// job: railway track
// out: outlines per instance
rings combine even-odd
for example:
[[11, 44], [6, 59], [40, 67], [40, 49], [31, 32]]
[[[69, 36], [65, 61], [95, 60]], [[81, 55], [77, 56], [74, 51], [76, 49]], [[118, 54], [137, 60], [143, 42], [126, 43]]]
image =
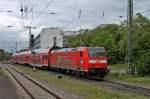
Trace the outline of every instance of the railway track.
[[[139, 86], [133, 85], [130, 84], [117, 81], [113, 81], [113, 80], [106, 79], [103, 81], [98, 81], [86, 79], [77, 77], [78, 76], [73, 76], [65, 74], [61, 74], [62, 76], [71, 78], [76, 79], [83, 80], [81, 81], [86, 81], [88, 83], [97, 85], [107, 87], [114, 89], [116, 89], [120, 90], [134, 93], [142, 95], [149, 97], [150, 97], [150, 89], [148, 88], [143, 87]], [[51, 73], [51, 74], [55, 74], [56, 76], [56, 73], [52, 72]]]
[[116, 81], [109, 80], [105, 80], [105, 84], [110, 87], [122, 90], [135, 93], [149, 97], [150, 97], [150, 89], [148, 88], [143, 87], [129, 84], [124, 83]]
[[63, 97], [52, 91], [48, 89], [43, 85], [36, 81], [32, 78], [20, 71], [16, 69], [9, 65], [5, 64], [3, 64], [3, 66], [8, 72], [16, 81], [23, 89], [29, 96], [31, 99], [63, 99]]
[[77, 76], [72, 76], [64, 74], [61, 75], [66, 76], [71, 78], [72, 77], [73, 78], [82, 80], [87, 82], [88, 83], [97, 85], [107, 87], [114, 89], [116, 89], [120, 90], [134, 93], [149, 97], [150, 97], [150, 88], [148, 88], [140, 86], [132, 85], [130, 84], [117, 81], [106, 79], [102, 81], [91, 80], [83, 78], [75, 77]]
[[[107, 87], [114, 89], [120, 90], [128, 92], [130, 92], [138, 94], [145, 96], [150, 97], [150, 88], [146, 88], [141, 86], [132, 85], [130, 84], [117, 81], [106, 79], [102, 81], [91, 80], [82, 78], [78, 78], [79, 79], [87, 82], [88, 83], [94, 84], [97, 85]], [[74, 77], [75, 78], [76, 80], [76, 77]]]
[[100, 86], [108, 87], [114, 89], [120, 90], [123, 91], [130, 92], [138, 94], [145, 96], [150, 97], [150, 88], [146, 88], [141, 86], [132, 85], [127, 83], [122, 83], [124, 82], [117, 81], [106, 79], [102, 80], [104, 81], [91, 80], [77, 77], [73, 77], [73, 78], [82, 80], [88, 82], [86, 83], [94, 84]]

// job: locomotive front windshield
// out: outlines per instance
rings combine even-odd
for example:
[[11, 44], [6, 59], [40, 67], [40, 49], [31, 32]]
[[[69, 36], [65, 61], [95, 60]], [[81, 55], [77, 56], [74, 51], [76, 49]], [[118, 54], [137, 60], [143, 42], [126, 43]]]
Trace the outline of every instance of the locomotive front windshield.
[[106, 56], [105, 50], [102, 46], [102, 48], [88, 48], [89, 54], [89, 56], [93, 57], [94, 56], [99, 56], [103, 57]]

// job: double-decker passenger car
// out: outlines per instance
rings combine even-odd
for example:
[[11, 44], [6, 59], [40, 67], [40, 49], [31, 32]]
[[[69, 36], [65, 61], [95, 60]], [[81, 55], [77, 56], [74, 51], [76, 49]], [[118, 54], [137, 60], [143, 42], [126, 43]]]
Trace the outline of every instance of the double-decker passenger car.
[[[50, 48], [46, 49], [40, 49], [32, 50], [30, 54], [31, 58], [30, 62], [28, 63], [33, 66], [34, 65], [37, 67], [44, 68], [48, 68], [49, 64], [49, 59], [50, 53], [49, 55], [50, 51]], [[33, 53], [34, 51], [34, 55]]]

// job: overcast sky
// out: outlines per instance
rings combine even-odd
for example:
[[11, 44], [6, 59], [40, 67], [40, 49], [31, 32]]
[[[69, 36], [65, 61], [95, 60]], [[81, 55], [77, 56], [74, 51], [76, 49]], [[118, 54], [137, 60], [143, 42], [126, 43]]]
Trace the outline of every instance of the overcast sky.
[[[3, 48], [8, 50], [6, 51], [10, 51], [10, 47], [15, 47], [15, 42], [19, 42], [18, 46], [19, 48], [28, 47], [28, 30], [23, 28], [23, 26], [32, 26], [37, 28], [32, 32], [36, 35], [39, 33], [42, 28], [47, 27], [59, 27], [64, 29], [65, 30], [76, 30], [80, 28], [93, 28], [100, 24], [114, 23], [118, 23], [126, 19], [127, 7], [127, 0], [0, 0], [0, 48]], [[149, 18], [150, 14], [150, 11], [145, 12], [145, 10], [149, 9], [150, 4], [150, 0], [134, 0], [134, 13], [140, 12], [144, 12], [145, 13], [142, 13]], [[23, 20], [22, 18], [21, 11], [20, 13], [21, 3], [24, 10], [23, 16]], [[81, 14], [79, 19], [79, 13], [81, 9]], [[124, 16], [122, 19], [117, 16]], [[13, 11], [11, 12], [6, 12], [8, 11]], [[51, 13], [56, 13], [54, 14], [49, 14]], [[8, 26], [13, 26], [11, 27], [6, 27]], [[103, 13], [104, 11], [104, 15], [103, 17]]]

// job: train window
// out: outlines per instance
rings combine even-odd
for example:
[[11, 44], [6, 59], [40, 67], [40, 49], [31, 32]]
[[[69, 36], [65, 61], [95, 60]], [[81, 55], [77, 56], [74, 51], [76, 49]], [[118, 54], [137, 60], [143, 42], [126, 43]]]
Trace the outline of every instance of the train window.
[[72, 48], [72, 51], [76, 51], [77, 49], [76, 48]]
[[88, 48], [89, 54], [89, 56], [106, 56], [105, 50], [102, 46], [101, 48]]
[[42, 57], [44, 58], [42, 59], [47, 60], [48, 58], [48, 56], [46, 55]]
[[25, 59], [29, 59], [30, 57], [29, 56], [25, 56]]

